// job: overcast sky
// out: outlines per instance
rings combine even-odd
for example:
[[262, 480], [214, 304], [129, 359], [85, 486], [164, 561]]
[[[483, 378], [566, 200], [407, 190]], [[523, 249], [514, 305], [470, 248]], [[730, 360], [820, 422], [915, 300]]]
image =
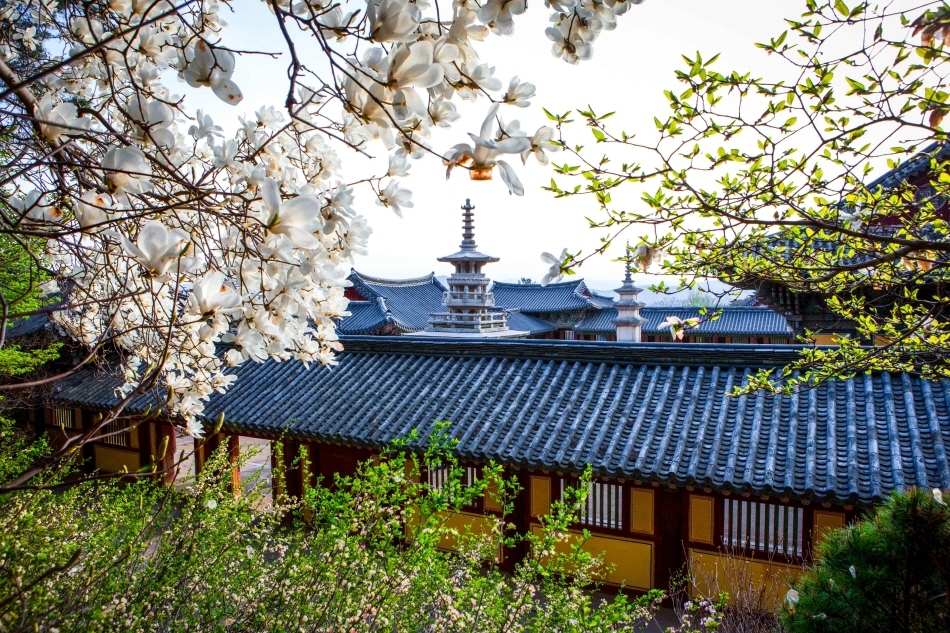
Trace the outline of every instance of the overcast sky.
[[[477, 48], [483, 60], [493, 65], [505, 85], [514, 74], [537, 85], [537, 94], [529, 109], [502, 107], [504, 120], [518, 119], [530, 133], [546, 122], [541, 106], [560, 112], [590, 104], [597, 112], [617, 111], [614, 125], [647, 138], [655, 131], [653, 116], [664, 117], [668, 110], [663, 90], [677, 87], [673, 71], [684, 66], [679, 56], [700, 50], [705, 58], [720, 52], [719, 70], [748, 70], [761, 76], [777, 63], [753, 45], [783, 31], [783, 17], [798, 17], [804, 4], [796, 0], [723, 0], [647, 0], [619, 18], [617, 30], [603, 33], [595, 44], [593, 59], [573, 67], [554, 58], [545, 33], [549, 12], [539, 0], [531, 0], [526, 14], [516, 19], [516, 33], [510, 37], [491, 36]], [[468, 197], [476, 207], [476, 237], [480, 250], [502, 259], [485, 271], [496, 280], [515, 280], [524, 276], [539, 279], [544, 273], [540, 252], [559, 253], [562, 248], [589, 251], [601, 234], [588, 228], [585, 217], [598, 213], [587, 199], [556, 200], [540, 188], [551, 179], [551, 170], [531, 160], [527, 166], [515, 165], [526, 190], [523, 197], [510, 196], [501, 180], [474, 182], [460, 169], [446, 182], [443, 165], [432, 156], [415, 162], [405, 183], [413, 192], [414, 209], [407, 209], [402, 220], [364, 194], [357, 197], [357, 211], [368, 217], [374, 232], [370, 242], [370, 256], [357, 259], [355, 269], [374, 276], [399, 278], [452, 272], [435, 258], [455, 251], [461, 238], [459, 208]], [[238, 115], [249, 114], [264, 104], [281, 106], [286, 93], [286, 58], [275, 60], [260, 56], [242, 56], [233, 77], [244, 93], [244, 101], [233, 109], [218, 102], [211, 106], [216, 120], [231, 130]], [[273, 17], [258, 0], [236, 0], [224, 38], [228, 46], [280, 52], [283, 45]], [[464, 117], [449, 130], [433, 135], [432, 146], [441, 151], [467, 139], [466, 132], [477, 132], [488, 105], [484, 100], [475, 105], [459, 107]], [[578, 271], [593, 288], [615, 288], [622, 276], [622, 265], [610, 260], [622, 254], [620, 243], [607, 256], [591, 259]], [[348, 179], [366, 175], [367, 163], [340, 147]], [[588, 132], [577, 126], [577, 137], [586, 141]], [[653, 281], [642, 275], [636, 279], [641, 287]], [[632, 206], [640, 204], [633, 196], [624, 202]], [[374, 153], [385, 156], [381, 146]]]

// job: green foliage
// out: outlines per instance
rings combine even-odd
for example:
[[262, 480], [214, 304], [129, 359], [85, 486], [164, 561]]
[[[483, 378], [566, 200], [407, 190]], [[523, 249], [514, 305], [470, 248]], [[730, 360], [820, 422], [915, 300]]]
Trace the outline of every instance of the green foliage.
[[43, 365], [59, 358], [62, 343], [55, 342], [46, 347], [23, 351], [19, 345], [8, 345], [0, 349], [0, 375], [13, 377], [29, 373]]
[[[400, 447], [361, 467], [356, 475], [308, 486], [302, 500], [294, 501], [277, 494], [270, 504], [260, 481], [244, 481], [244, 494], [235, 497], [229, 489], [230, 473], [224, 450], [215, 453], [198, 479], [170, 488], [151, 481], [83, 483], [58, 490], [23, 491], [0, 499], [0, 631], [455, 631], [637, 631], [654, 615], [661, 592], [633, 600], [620, 596], [600, 607], [594, 607], [592, 576], [601, 566], [574, 543], [566, 554], [555, 551], [577, 506], [559, 503], [541, 535], [517, 535], [504, 517], [488, 518], [488, 530], [449, 530], [445, 523], [450, 514], [492, 487], [508, 506], [516, 485], [501, 479], [500, 469], [491, 467], [471, 486], [463, 485], [462, 470], [446, 451], [452, 444], [442, 424], [425, 455], [412, 457]], [[496, 559], [500, 543], [524, 543], [530, 552], [511, 574], [502, 571]], [[448, 469], [446, 484], [437, 491], [420, 482], [417, 464]], [[439, 549], [448, 537], [460, 546], [457, 554]], [[306, 457], [298, 457], [295, 466], [305, 466]]]
[[[755, 376], [746, 387], [792, 392], [801, 385], [876, 369], [916, 371], [929, 378], [950, 378], [950, 316], [945, 288], [950, 278], [950, 160], [928, 146], [948, 142], [942, 121], [950, 109], [950, 89], [945, 80], [950, 63], [950, 4], [941, 1], [915, 6], [911, 16], [892, 5], [807, 1], [801, 4], [802, 15], [788, 18], [779, 33], [749, 47], [778, 60], [774, 76], [758, 77], [744, 70], [720, 69], [716, 55], [686, 54], [676, 76], [679, 86], [665, 92], [670, 112], [655, 119], [655, 132], [636, 135], [614, 129], [589, 106], [575, 111], [589, 131], [578, 132], [580, 139], [595, 138], [596, 153], [570, 142], [568, 115], [547, 114], [555, 123], [565, 154], [548, 188], [556, 197], [588, 195], [600, 213], [591, 225], [606, 230], [597, 251], [574, 260], [573, 266], [604, 250], [627, 228], [642, 231], [642, 242], [668, 254], [658, 272], [680, 277], [680, 290], [690, 289], [699, 279], [717, 278], [739, 288], [778, 287], [826, 301], [827, 311], [855, 324], [858, 335], [835, 350], [808, 349], [798, 363], [783, 372]], [[915, 157], [929, 164], [929, 183], [896, 180], [884, 186], [869, 186], [884, 170], [898, 167]], [[643, 210], [613, 202], [620, 187], [641, 198]], [[886, 342], [874, 349], [861, 346], [862, 342]]]
[[923, 490], [912, 490], [906, 493], [893, 495], [870, 516], [852, 526], [832, 532], [818, 548], [815, 566], [796, 582], [797, 602], [786, 601], [783, 623], [792, 633], [869, 633], [873, 632], [924, 633], [950, 630], [950, 509]]
[[33, 313], [47, 303], [40, 296], [39, 284], [49, 279], [41, 264], [45, 241], [24, 235], [0, 233], [0, 298], [0, 310], [2, 310], [2, 302], [6, 303], [8, 314], [12, 315]]
[[45, 437], [33, 438], [16, 426], [13, 420], [0, 416], [0, 485], [11, 480], [40, 458], [48, 454], [50, 449]]

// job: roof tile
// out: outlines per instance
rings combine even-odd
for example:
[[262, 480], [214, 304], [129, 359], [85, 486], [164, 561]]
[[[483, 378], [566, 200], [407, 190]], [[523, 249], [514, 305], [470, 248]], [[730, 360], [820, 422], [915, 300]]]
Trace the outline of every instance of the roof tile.
[[[330, 370], [289, 362], [247, 363], [236, 369], [240, 381], [224, 395], [213, 394], [205, 412], [209, 421], [225, 413], [225, 427], [231, 431], [380, 447], [417, 429], [425, 439], [436, 420], [450, 420], [461, 457], [476, 460], [494, 459], [524, 467], [578, 470], [589, 464], [600, 475], [850, 502], [875, 502], [892, 490], [913, 486], [950, 488], [950, 468], [945, 447], [950, 438], [950, 381], [928, 383], [911, 375], [879, 373], [828, 383], [793, 396], [776, 396], [760, 392], [737, 398], [728, 397], [734, 386], [743, 385], [757, 368], [784, 365], [793, 355], [787, 346], [769, 347], [657, 344], [576, 344], [543, 341], [435, 342], [403, 337], [348, 337], [338, 366]], [[114, 402], [118, 379], [88, 371], [63, 380], [53, 397], [62, 402], [104, 407]], [[134, 412], [161, 400], [156, 397], [140, 397], [131, 405]]]

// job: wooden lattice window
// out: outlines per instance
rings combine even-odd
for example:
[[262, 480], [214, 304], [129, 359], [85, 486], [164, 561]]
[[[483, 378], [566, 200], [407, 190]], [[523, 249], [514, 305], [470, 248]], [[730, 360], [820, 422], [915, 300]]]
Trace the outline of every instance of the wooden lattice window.
[[[622, 530], [622, 510], [623, 486], [619, 484], [592, 482], [587, 496], [579, 512], [578, 523], [585, 526]], [[571, 485], [561, 478], [561, 499], [564, 500], [566, 486]]]
[[75, 410], [70, 408], [57, 408], [52, 410], [51, 415], [51, 420], [53, 425], [58, 426], [64, 429], [75, 429], [80, 427], [76, 422]]
[[758, 551], [789, 556], [801, 556], [803, 551], [804, 509], [783, 505], [741, 500], [728, 499], [724, 502], [723, 525], [723, 541], [725, 545], [742, 550]]
[[[434, 490], [441, 490], [446, 484], [452, 467], [449, 465], [442, 465], [435, 468], [429, 469], [427, 474], [429, 486]], [[474, 466], [464, 466], [460, 484], [464, 488], [471, 487], [477, 481], [478, 475], [478, 468]], [[478, 509], [480, 500], [476, 499], [471, 503], [465, 505], [464, 507], [470, 509]]]
[[[452, 467], [449, 465], [442, 465], [428, 470], [428, 482], [430, 487], [435, 490], [441, 490], [445, 485]], [[470, 487], [477, 481], [477, 467], [471, 466], [466, 466], [460, 483], [464, 487]]]
[[116, 446], [131, 447], [131, 436], [126, 424], [119, 420], [113, 420], [105, 425], [105, 427], [99, 432], [104, 436], [101, 440], [103, 443]]

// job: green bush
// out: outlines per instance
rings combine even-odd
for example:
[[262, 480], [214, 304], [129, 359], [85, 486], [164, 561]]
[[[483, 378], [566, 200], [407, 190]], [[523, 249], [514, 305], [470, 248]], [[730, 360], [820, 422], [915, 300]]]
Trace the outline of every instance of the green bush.
[[[440, 550], [446, 512], [468, 503], [491, 482], [505, 497], [516, 487], [497, 478], [498, 470], [470, 488], [460, 485], [463, 469], [453, 466], [447, 485], [435, 492], [413, 477], [413, 463], [397, 451], [362, 466], [356, 476], [309, 489], [300, 502], [277, 498], [272, 505], [263, 503], [264, 486], [245, 481], [245, 494], [235, 497], [229, 489], [230, 471], [222, 449], [213, 456], [198, 479], [183, 487], [166, 487], [152, 481], [80, 483], [56, 490], [25, 490], [0, 499], [0, 631], [202, 632], [319, 631], [329, 633], [368, 631], [602, 632], [640, 630], [652, 617], [662, 594], [657, 591], [635, 601], [621, 596], [597, 608], [591, 591], [599, 563], [575, 547], [569, 554], [556, 554], [555, 542], [565, 539], [572, 509], [558, 503], [541, 536], [516, 535], [502, 518], [493, 523], [488, 535], [455, 534], [462, 551], [456, 555]], [[508, 574], [493, 560], [500, 544], [523, 541], [531, 553]], [[428, 463], [441, 458], [430, 453]]]
[[782, 621], [792, 633], [871, 633], [875, 632], [928, 633], [950, 630], [950, 510], [939, 497], [917, 489], [900, 494], [894, 494], [872, 514], [852, 526], [830, 533], [819, 547], [813, 567], [799, 579], [786, 601]]

